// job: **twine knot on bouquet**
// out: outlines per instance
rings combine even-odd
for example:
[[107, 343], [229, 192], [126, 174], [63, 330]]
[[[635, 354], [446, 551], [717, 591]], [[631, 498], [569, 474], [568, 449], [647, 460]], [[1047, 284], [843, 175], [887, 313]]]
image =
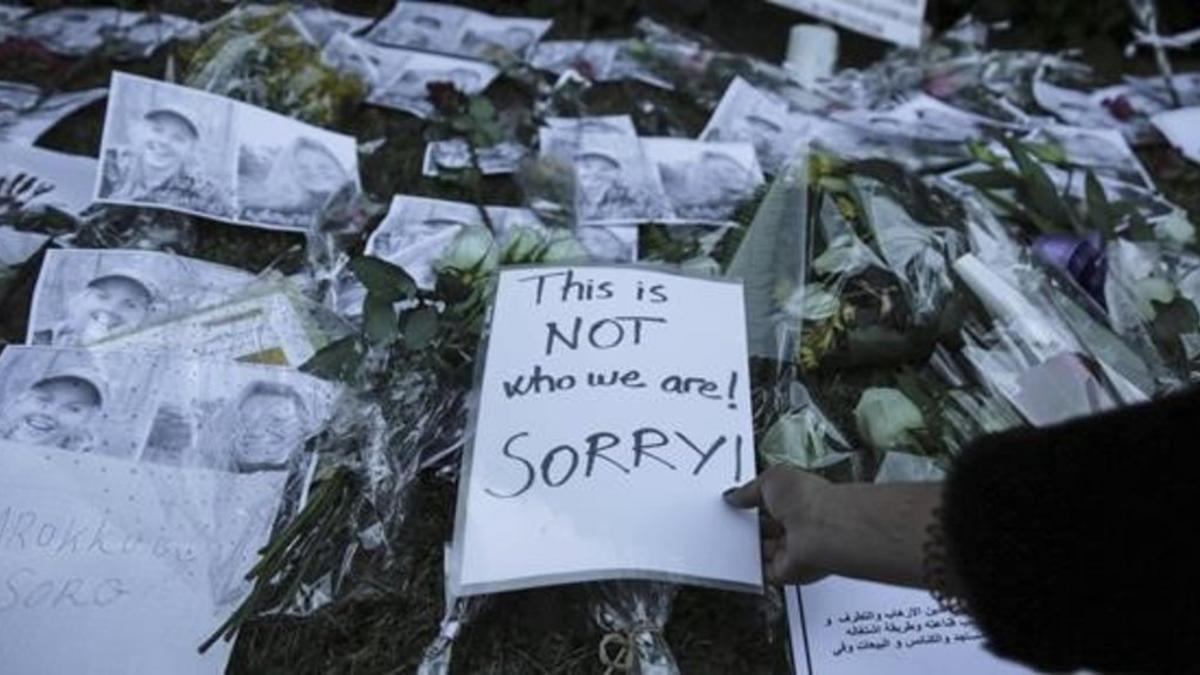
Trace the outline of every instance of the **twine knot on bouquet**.
[[639, 635], [650, 633], [661, 633], [660, 628], [647, 622], [635, 624], [626, 630], [616, 630], [606, 633], [602, 638], [598, 647], [598, 655], [600, 662], [605, 666], [604, 675], [632, 672], [636, 661], [636, 648], [635, 644]]

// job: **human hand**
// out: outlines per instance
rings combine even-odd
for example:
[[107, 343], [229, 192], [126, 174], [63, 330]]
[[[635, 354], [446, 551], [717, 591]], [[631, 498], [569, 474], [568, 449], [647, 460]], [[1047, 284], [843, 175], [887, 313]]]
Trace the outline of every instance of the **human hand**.
[[763, 554], [768, 581], [778, 584], [807, 583], [832, 574], [885, 583], [919, 587], [924, 583], [923, 550], [941, 498], [940, 483], [852, 484], [832, 484], [817, 476], [793, 468], [774, 466], [746, 485], [726, 492], [725, 501], [738, 508], [759, 508], [762, 516]]
[[745, 485], [731, 489], [724, 494], [725, 501], [734, 507], [743, 509], [760, 508], [764, 568], [769, 582], [775, 584], [808, 583], [827, 575], [830, 571], [822, 568], [819, 554], [823, 538], [822, 517], [832, 485], [821, 477], [784, 466], [773, 466]]

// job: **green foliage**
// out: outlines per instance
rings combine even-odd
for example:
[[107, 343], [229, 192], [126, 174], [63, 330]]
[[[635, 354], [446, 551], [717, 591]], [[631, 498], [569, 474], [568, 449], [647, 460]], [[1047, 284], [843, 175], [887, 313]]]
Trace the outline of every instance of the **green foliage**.
[[414, 297], [417, 290], [415, 282], [409, 274], [402, 268], [379, 258], [368, 256], [358, 256], [351, 260], [350, 267], [357, 279], [374, 295], [382, 302], [395, 303]]
[[267, 9], [248, 6], [237, 8], [210, 27], [202, 43], [180, 47], [179, 52], [183, 84], [216, 93], [292, 116], [320, 126], [336, 126], [346, 111], [361, 102], [366, 93], [365, 85], [357, 79], [343, 74], [324, 64], [317, 48], [285, 18], [291, 7], [285, 4]]

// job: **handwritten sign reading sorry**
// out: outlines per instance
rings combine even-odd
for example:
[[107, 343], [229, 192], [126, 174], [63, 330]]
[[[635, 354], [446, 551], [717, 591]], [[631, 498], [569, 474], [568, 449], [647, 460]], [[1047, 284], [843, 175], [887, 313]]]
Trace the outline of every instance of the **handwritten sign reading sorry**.
[[499, 274], [473, 440], [460, 493], [456, 525], [454, 586], [465, 595], [561, 583], [612, 578], [668, 579], [740, 590], [757, 590], [761, 583], [756, 515], [728, 509], [719, 497], [724, 489], [751, 479], [755, 473], [742, 286], [629, 267], [584, 267], [507, 269]]

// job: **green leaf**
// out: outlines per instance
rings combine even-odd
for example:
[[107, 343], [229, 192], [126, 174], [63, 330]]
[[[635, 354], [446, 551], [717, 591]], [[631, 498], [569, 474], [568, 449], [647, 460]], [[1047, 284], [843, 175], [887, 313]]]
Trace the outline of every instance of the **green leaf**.
[[400, 267], [374, 257], [360, 256], [351, 260], [350, 266], [356, 277], [367, 289], [372, 294], [378, 296], [380, 300], [394, 303], [413, 297], [416, 293], [416, 284], [410, 275]]
[[395, 338], [399, 332], [397, 315], [391, 301], [369, 292], [363, 305], [363, 321], [364, 331], [368, 338], [377, 344], [384, 344]]
[[1041, 165], [1035, 160], [1017, 142], [1005, 142], [1024, 179], [1021, 191], [1031, 206], [1049, 221], [1050, 228], [1045, 234], [1068, 232], [1080, 233], [1073, 213], [1061, 196]]
[[496, 112], [494, 107], [488, 99], [483, 97], [475, 97], [470, 100], [469, 109], [470, 116], [480, 121], [485, 121], [490, 120], [495, 116]]
[[1003, 158], [992, 150], [986, 143], [976, 139], [970, 139], [967, 144], [969, 152], [972, 158], [981, 163], [994, 167], [1001, 167], [1003, 164]]
[[1086, 177], [1085, 188], [1088, 221], [1092, 227], [1100, 231], [1106, 239], [1111, 239], [1114, 235], [1121, 218], [1119, 211], [1113, 208], [1109, 202], [1102, 186], [1093, 172], [1089, 170]]
[[1066, 163], [1066, 157], [1063, 148], [1059, 145], [1051, 143], [1026, 143], [1024, 146], [1028, 151], [1032, 155], [1042, 162], [1059, 165]]
[[301, 371], [320, 378], [345, 382], [352, 380], [358, 371], [366, 352], [359, 335], [351, 335], [332, 342], [320, 350], [299, 368]]
[[973, 187], [984, 190], [1018, 190], [1021, 185], [1020, 177], [1005, 169], [989, 169], [955, 175], [955, 179]]
[[439, 324], [439, 317], [437, 312], [433, 307], [425, 306], [406, 312], [402, 318], [402, 329], [405, 346], [414, 350], [422, 349], [436, 336]]
[[1152, 302], [1155, 315], [1151, 328], [1154, 339], [1163, 349], [1169, 358], [1181, 358], [1183, 350], [1180, 335], [1195, 333], [1200, 325], [1200, 316], [1192, 302], [1182, 297], [1177, 297], [1169, 303]]

